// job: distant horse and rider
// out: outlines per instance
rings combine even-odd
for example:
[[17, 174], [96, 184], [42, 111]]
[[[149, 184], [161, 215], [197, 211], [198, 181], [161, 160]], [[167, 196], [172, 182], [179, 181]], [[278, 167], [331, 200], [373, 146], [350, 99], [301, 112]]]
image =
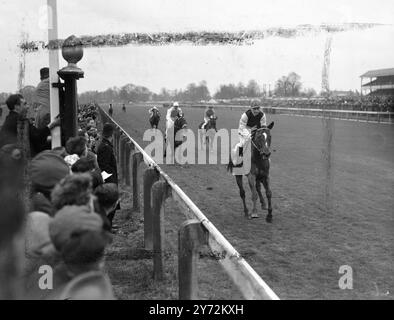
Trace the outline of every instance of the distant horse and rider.
[[155, 106], [150, 109], [149, 110], [149, 115], [150, 113], [149, 120], [152, 130], [154, 128], [157, 129], [160, 119], [161, 116], [159, 111], [157, 107], [156, 108]]
[[[167, 147], [168, 140], [168, 136], [173, 130], [174, 134], [173, 140], [174, 142], [174, 150], [180, 145], [184, 142], [183, 140], [179, 141], [176, 140], [176, 136], [178, 131], [182, 129], [186, 129], [187, 127], [187, 122], [184, 116], [182, 111], [179, 106], [180, 105], [176, 102], [175, 101], [172, 107], [168, 109], [166, 117], [167, 123], [166, 121], [165, 144]], [[165, 156], [166, 154], [166, 149], [164, 154]]]
[[213, 152], [213, 142], [217, 131], [218, 131], [216, 126], [217, 116], [212, 114], [209, 118], [208, 122], [202, 122], [198, 127], [198, 129], [200, 129], [202, 134], [200, 136], [200, 142], [201, 150], [207, 144], [208, 144], [210, 151]]

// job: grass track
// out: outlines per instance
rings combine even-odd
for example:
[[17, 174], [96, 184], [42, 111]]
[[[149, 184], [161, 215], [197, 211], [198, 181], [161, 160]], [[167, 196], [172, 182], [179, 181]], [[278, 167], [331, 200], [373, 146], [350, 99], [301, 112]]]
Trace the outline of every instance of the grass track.
[[[281, 299], [393, 299], [394, 287], [394, 126], [333, 120], [328, 125], [332, 134], [331, 147], [331, 163], [326, 159], [328, 134], [322, 119], [295, 117], [283, 115], [268, 115], [268, 121], [275, 120], [275, 126], [272, 131], [274, 152], [271, 161], [271, 180], [273, 195], [274, 223], [269, 225], [262, 219], [248, 221], [243, 218], [242, 207], [234, 177], [227, 173], [224, 165], [162, 165], [164, 169], [244, 257]], [[141, 213], [134, 213], [122, 228], [122, 233], [116, 237], [108, 267], [112, 279], [119, 297], [126, 299], [177, 299], [176, 267], [177, 229], [184, 218], [174, 204], [168, 201], [166, 208], [166, 280], [159, 286], [150, 279], [152, 261], [147, 257], [136, 257], [141, 250], [143, 237]], [[239, 294], [216, 262], [203, 257], [200, 261], [200, 298], [205, 299], [240, 299]], [[125, 130], [142, 145], [147, 145], [142, 140], [142, 134], [148, 127], [147, 108], [143, 106], [127, 106], [127, 112], [123, 113], [119, 108], [115, 108], [114, 117]], [[241, 110], [218, 109], [218, 128], [237, 128]], [[338, 286], [340, 276], [338, 272], [340, 265], [350, 265], [353, 269], [353, 290], [340, 290]], [[202, 118], [203, 110], [186, 108], [184, 112], [190, 128], [195, 131]], [[162, 120], [159, 126], [163, 131], [165, 110], [161, 108]], [[251, 207], [250, 192], [247, 186], [247, 198]], [[122, 212], [117, 219], [123, 222]]]

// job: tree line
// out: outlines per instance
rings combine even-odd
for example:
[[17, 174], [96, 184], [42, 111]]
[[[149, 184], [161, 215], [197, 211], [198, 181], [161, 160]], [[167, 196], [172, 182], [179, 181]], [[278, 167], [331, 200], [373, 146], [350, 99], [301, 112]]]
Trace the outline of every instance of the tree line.
[[[133, 84], [127, 84], [121, 87], [113, 87], [103, 91], [96, 90], [84, 92], [79, 95], [79, 103], [87, 103], [91, 101], [101, 101], [105, 102], [116, 101], [132, 102], [143, 101], [199, 101], [208, 101], [213, 98], [218, 100], [222, 100], [238, 98], [258, 98], [270, 96], [283, 97], [309, 97], [316, 96], [316, 91], [311, 88], [302, 89], [301, 77], [295, 72], [291, 72], [287, 76], [283, 76], [277, 80], [273, 88], [259, 85], [257, 81], [252, 79], [246, 84], [240, 82], [237, 84], [222, 84], [212, 95], [209, 90], [205, 79], [199, 83], [190, 83], [183, 89], [179, 89], [171, 90], [163, 87], [158, 94], [145, 87]], [[22, 93], [28, 102], [32, 102], [34, 95], [34, 87], [27, 86], [22, 89]], [[4, 93], [0, 93], [0, 104], [4, 102], [9, 94]]]

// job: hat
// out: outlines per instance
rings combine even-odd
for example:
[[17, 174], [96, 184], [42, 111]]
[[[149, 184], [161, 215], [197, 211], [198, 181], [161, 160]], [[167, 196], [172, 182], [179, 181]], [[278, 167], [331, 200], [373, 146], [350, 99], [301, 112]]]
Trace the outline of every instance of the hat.
[[179, 103], [178, 102], [174, 102], [173, 105], [173, 107], [179, 107]]
[[103, 128], [102, 135], [107, 138], [111, 136], [112, 136], [112, 135], [114, 131], [114, 125], [110, 123], [105, 123], [107, 124], [104, 124]]
[[43, 67], [45, 68], [41, 68], [40, 71], [40, 76], [41, 80], [42, 80], [49, 77], [49, 68], [47, 67]]
[[92, 212], [89, 206], [65, 206], [58, 211], [53, 219], [49, 224], [49, 235], [55, 247], [58, 251], [62, 251], [69, 241], [71, 241], [72, 237], [80, 233], [91, 231], [102, 231], [103, 221], [101, 217], [96, 213]]
[[256, 107], [260, 107], [260, 102], [257, 100], [253, 100], [251, 103], [251, 108]]
[[30, 168], [31, 180], [34, 185], [50, 190], [61, 180], [65, 177], [70, 173], [69, 167], [62, 157], [51, 151], [43, 151], [34, 157], [31, 162]]

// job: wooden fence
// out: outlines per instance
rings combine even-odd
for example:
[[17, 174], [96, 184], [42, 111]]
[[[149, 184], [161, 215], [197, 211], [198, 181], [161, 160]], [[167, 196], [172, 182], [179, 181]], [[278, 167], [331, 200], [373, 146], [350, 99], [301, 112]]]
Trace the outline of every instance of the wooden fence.
[[208, 246], [218, 261], [243, 295], [245, 299], [279, 300], [279, 298], [215, 227], [183, 191], [124, 130], [105, 111], [100, 108], [101, 122], [112, 122], [116, 127], [114, 138], [114, 151], [120, 167], [120, 181], [128, 186], [132, 186], [133, 202], [133, 210], [140, 210], [141, 206], [139, 196], [141, 187], [138, 179], [141, 162], [146, 163], [142, 174], [143, 182], [144, 244], [145, 249], [153, 251], [153, 278], [160, 281], [163, 277], [164, 255], [164, 206], [166, 199], [171, 197], [178, 205], [187, 219], [181, 226], [178, 233], [178, 263], [179, 299], [198, 299], [197, 267], [198, 259], [198, 249], [202, 246]]

